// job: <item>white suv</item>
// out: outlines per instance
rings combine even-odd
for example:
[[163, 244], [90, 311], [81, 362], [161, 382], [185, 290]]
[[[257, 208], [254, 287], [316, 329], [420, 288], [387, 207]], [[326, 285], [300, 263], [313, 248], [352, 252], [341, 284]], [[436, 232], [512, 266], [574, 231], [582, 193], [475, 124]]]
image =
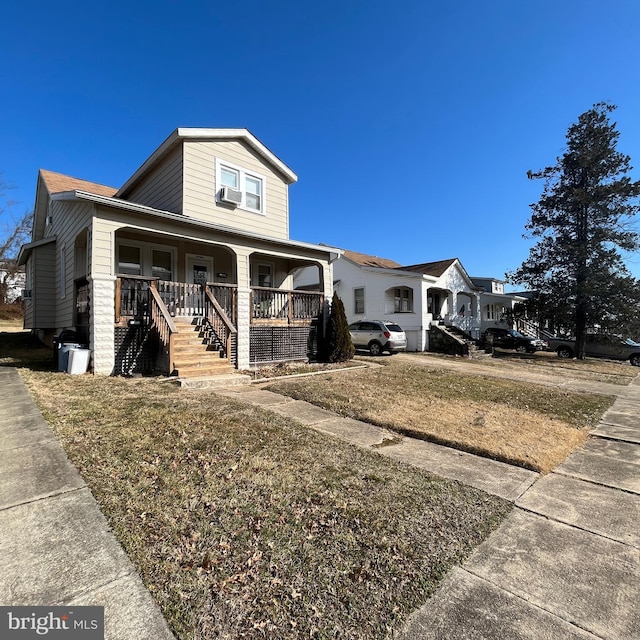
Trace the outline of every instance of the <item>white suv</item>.
[[368, 349], [370, 354], [374, 356], [380, 355], [383, 351], [387, 351], [391, 354], [401, 351], [405, 351], [407, 347], [407, 342], [406, 335], [400, 326], [394, 323], [387, 323], [380, 321], [360, 320], [348, 326], [353, 344], [356, 349]]

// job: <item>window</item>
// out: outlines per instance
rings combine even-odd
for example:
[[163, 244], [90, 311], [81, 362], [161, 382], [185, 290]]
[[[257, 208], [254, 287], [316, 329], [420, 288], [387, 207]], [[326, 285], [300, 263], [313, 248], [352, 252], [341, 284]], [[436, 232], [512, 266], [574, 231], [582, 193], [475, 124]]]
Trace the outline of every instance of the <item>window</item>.
[[364, 288], [355, 288], [354, 291], [354, 314], [365, 314], [365, 301], [364, 292], [365, 292]]
[[126, 239], [117, 242], [117, 261], [116, 274], [123, 276], [142, 276], [151, 277], [166, 281], [171, 281], [175, 279], [176, 249], [168, 245], [156, 244]]
[[266, 287], [273, 287], [272, 273], [273, 269], [271, 264], [267, 263], [258, 263], [251, 266], [251, 278], [253, 286]]
[[167, 251], [152, 249], [152, 276], [161, 280], [170, 281], [172, 280], [172, 252]]
[[394, 288], [394, 312], [398, 313], [411, 312], [413, 311], [413, 290], [406, 287]]
[[119, 248], [118, 269], [118, 273], [125, 275], [142, 275], [141, 251], [140, 247], [120, 244]]
[[255, 213], [265, 214], [265, 192], [266, 178], [259, 174], [227, 162], [223, 162], [216, 160], [216, 179], [218, 198], [219, 203], [219, 194], [222, 187], [229, 187], [240, 191], [242, 195], [241, 202], [238, 206], [238, 208]]
[[485, 320], [500, 320], [505, 312], [504, 306], [497, 304], [490, 304], [486, 306], [486, 315]]
[[221, 187], [226, 186], [236, 189], [240, 189], [240, 180], [239, 171], [223, 166], [220, 171], [220, 183]]

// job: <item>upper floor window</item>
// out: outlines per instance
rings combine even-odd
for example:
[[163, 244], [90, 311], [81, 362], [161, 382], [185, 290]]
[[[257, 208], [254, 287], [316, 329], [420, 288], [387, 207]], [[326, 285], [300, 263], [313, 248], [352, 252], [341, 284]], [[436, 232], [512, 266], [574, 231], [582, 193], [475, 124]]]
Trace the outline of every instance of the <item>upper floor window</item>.
[[394, 312], [398, 313], [407, 312], [413, 312], [413, 290], [407, 287], [394, 288]]
[[[251, 171], [225, 161], [216, 160], [216, 167], [217, 201], [233, 204], [237, 201], [233, 198], [238, 197], [236, 206], [241, 209], [256, 213], [265, 214], [265, 198], [266, 178], [258, 173]], [[226, 187], [232, 190], [228, 198], [222, 199], [222, 190]]]

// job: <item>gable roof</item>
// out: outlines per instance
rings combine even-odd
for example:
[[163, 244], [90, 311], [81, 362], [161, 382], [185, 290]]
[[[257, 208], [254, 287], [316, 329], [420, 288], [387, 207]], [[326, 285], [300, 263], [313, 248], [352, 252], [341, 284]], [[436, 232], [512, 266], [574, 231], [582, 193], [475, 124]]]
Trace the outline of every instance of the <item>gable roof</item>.
[[359, 265], [363, 266], [385, 268], [389, 269], [400, 268], [400, 264], [392, 260], [347, 250], [344, 250], [343, 257], [344, 257]]
[[45, 186], [50, 194], [79, 190], [110, 197], [116, 194], [117, 189], [111, 187], [46, 170], [40, 168], [40, 174]]
[[117, 196], [125, 198], [130, 189], [153, 169], [153, 167], [173, 149], [187, 140], [213, 141], [218, 140], [238, 140], [244, 143], [265, 160], [281, 175], [287, 184], [295, 183], [298, 178], [296, 174], [249, 131], [245, 128], [177, 128], [168, 137], [144, 162], [117, 192]]
[[412, 271], [423, 274], [438, 277], [442, 276], [446, 270], [458, 260], [457, 258], [424, 263], [413, 265], [395, 267], [404, 271]]

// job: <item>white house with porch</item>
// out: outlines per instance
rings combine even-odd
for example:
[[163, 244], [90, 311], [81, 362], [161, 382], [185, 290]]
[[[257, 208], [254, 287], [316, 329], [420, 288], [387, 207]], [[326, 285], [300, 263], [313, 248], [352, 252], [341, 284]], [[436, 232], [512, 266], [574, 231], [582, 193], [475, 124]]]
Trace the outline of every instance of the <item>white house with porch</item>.
[[[65, 332], [90, 347], [95, 374], [124, 374], [152, 372], [182, 376], [204, 375], [243, 368], [262, 362], [306, 358], [312, 348], [312, 326], [333, 291], [332, 263], [341, 253], [340, 249], [290, 240], [288, 187], [298, 179], [295, 173], [246, 129], [176, 129], [119, 189], [48, 171], [39, 171], [31, 242], [23, 246], [18, 260], [26, 269], [25, 328], [36, 330], [46, 342]], [[293, 273], [303, 267], [313, 272], [319, 285], [314, 292], [293, 291]]]
[[[344, 303], [347, 318], [350, 323], [362, 319], [375, 319], [397, 323], [406, 331], [409, 351], [423, 351], [429, 349], [429, 329], [433, 323], [457, 327], [472, 338], [479, 338], [481, 329], [480, 310], [480, 288], [475, 285], [457, 258], [406, 266], [391, 260], [352, 251], [345, 250], [341, 258], [334, 263], [334, 288]], [[317, 279], [311, 270], [305, 269], [295, 274], [295, 287], [309, 291], [317, 286]]]

